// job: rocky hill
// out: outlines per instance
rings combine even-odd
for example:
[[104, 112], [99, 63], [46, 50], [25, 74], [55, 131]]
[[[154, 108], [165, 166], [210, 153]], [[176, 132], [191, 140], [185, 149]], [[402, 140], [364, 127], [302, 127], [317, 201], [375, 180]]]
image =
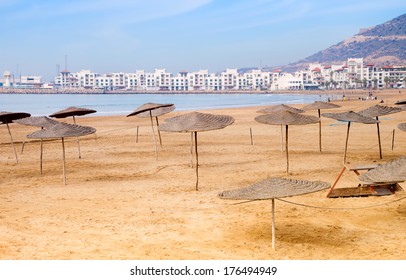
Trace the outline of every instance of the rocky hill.
[[394, 64], [401, 64], [406, 65], [406, 13], [400, 16], [382, 24], [362, 30], [354, 36], [328, 48], [297, 62], [279, 68], [288, 71], [293, 71], [305, 68], [309, 63], [316, 62], [327, 64], [341, 63], [347, 60], [347, 58], [364, 58], [364, 61], [373, 63], [377, 65]]

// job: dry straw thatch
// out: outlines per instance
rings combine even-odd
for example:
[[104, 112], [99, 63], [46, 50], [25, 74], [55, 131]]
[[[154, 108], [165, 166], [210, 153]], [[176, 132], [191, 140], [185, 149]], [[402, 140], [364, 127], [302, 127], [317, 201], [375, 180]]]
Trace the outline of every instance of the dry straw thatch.
[[[39, 127], [44, 128], [49, 128], [59, 123], [59, 122], [55, 120], [45, 116], [39, 116], [35, 117], [28, 117], [14, 121], [17, 123], [24, 125]], [[40, 147], [40, 175], [42, 175], [43, 151], [43, 141], [41, 138]]]
[[96, 129], [92, 127], [82, 126], [64, 123], [58, 123], [53, 126], [32, 133], [26, 136], [27, 138], [34, 139], [44, 139], [61, 138], [62, 142], [63, 158], [63, 168], [64, 184], [66, 185], [66, 179], [65, 156], [65, 151], [64, 138], [69, 137], [76, 137], [83, 136], [95, 133]]
[[[160, 126], [162, 131], [171, 132], [181, 132], [186, 133], [191, 132], [192, 137], [194, 136], [195, 147], [196, 165], [196, 190], [198, 190], [198, 161], [197, 138], [197, 132], [222, 129], [234, 123], [234, 118], [230, 116], [226, 115], [218, 115], [196, 112], [192, 112], [186, 114], [180, 115], [172, 118], [166, 119], [164, 124]], [[193, 150], [191, 147], [191, 155]], [[192, 143], [193, 146], [193, 140]]]
[[[149, 111], [142, 112], [137, 114], [137, 117], [144, 118], [146, 118], [155, 117], [158, 134], [161, 148], [162, 146], [162, 140], [160, 131], [160, 127], [158, 117], [169, 113], [175, 110], [176, 106], [172, 104], [170, 105], [172, 106], [168, 106], [156, 108]], [[137, 129], [137, 140], [138, 138], [138, 127]], [[164, 105], [166, 104], [161, 104]]]
[[406, 181], [406, 157], [401, 157], [385, 164], [380, 165], [377, 167], [359, 176], [359, 178], [362, 182], [369, 183], [394, 183]]
[[[76, 121], [75, 116], [81, 116], [97, 112], [96, 110], [71, 106], [67, 108], [54, 113], [48, 116], [58, 118], [64, 118], [72, 116], [73, 118], [74, 123], [76, 126]], [[79, 138], [77, 139], [78, 151], [78, 157], [81, 158], [81, 155]]]
[[295, 113], [304, 113], [304, 110], [295, 108], [294, 107], [283, 104], [279, 104], [277, 105], [273, 105], [257, 111], [257, 113], [264, 114], [274, 113], [282, 111], [289, 111]]
[[[374, 105], [364, 110], [357, 112], [360, 114], [364, 116], [372, 118], [376, 118], [376, 120], [379, 120], [379, 116], [382, 116], [400, 112], [403, 111], [401, 110], [403, 109], [394, 107], [378, 105]], [[381, 145], [380, 128], [379, 121], [377, 124], [377, 128], [378, 142], [380, 159], [382, 159], [382, 149]]]
[[329, 188], [331, 184], [320, 181], [310, 181], [280, 178], [268, 178], [245, 188], [226, 191], [219, 194], [218, 197], [222, 199], [241, 200], [266, 200], [271, 199], [272, 203], [272, 248], [275, 249], [275, 198], [280, 198], [306, 194], [323, 190]]
[[97, 112], [96, 110], [86, 108], [82, 108], [72, 106], [56, 112], [48, 116], [51, 117], [60, 118], [64, 118], [72, 116], [72, 117], [77, 116], [81, 116]]
[[256, 121], [264, 124], [273, 125], [285, 125], [286, 133], [285, 140], [286, 138], [286, 145], [285, 149], [286, 153], [286, 173], [289, 173], [289, 163], [288, 140], [288, 125], [304, 125], [311, 124], [319, 122], [319, 118], [313, 116], [309, 116], [296, 113], [289, 111], [279, 111], [274, 113], [257, 116], [255, 119]]
[[349, 134], [351, 122], [354, 122], [366, 124], [374, 124], [379, 123], [379, 121], [375, 119], [367, 117], [364, 116], [358, 113], [351, 111], [346, 111], [348, 112], [334, 113], [326, 113], [322, 114], [322, 116], [340, 121], [348, 122], [346, 139], [344, 155], [344, 164], [346, 163], [346, 159], [348, 144]]
[[[135, 109], [132, 113], [128, 114], [127, 117], [138, 115], [142, 115], [142, 116], [146, 115], [143, 113], [146, 113], [150, 118], [154, 144], [155, 158], [156, 161], [158, 158], [157, 151], [157, 147], [154, 129], [153, 118], [152, 120], [153, 115], [153, 111], [155, 111], [154, 115], [155, 114], [159, 113], [158, 109], [169, 107], [173, 107], [174, 110], [174, 104], [166, 104], [150, 103], [146, 103]], [[157, 123], [157, 127], [159, 125], [158, 123], [158, 119], [156, 119]], [[158, 129], [158, 133], [160, 133], [159, 128]], [[160, 111], [164, 113], [164, 110]]]
[[10, 138], [14, 152], [17, 164], [18, 162], [18, 158], [13, 138], [9, 127], [9, 123], [15, 122], [13, 121], [23, 118], [32, 116], [31, 115], [31, 114], [23, 112], [11, 112], [1, 111], [0, 114], [0, 121], [2, 124], [6, 124]]
[[321, 109], [333, 109], [341, 107], [341, 106], [328, 102], [318, 101], [316, 101], [303, 107], [302, 109], [306, 111], [307, 110], [316, 110], [318, 111], [319, 123], [319, 151], [322, 152], [322, 148], [321, 135], [322, 137], [321, 128]]
[[406, 132], [406, 123], [400, 123], [399, 125], [398, 123], [398, 128], [401, 130]]

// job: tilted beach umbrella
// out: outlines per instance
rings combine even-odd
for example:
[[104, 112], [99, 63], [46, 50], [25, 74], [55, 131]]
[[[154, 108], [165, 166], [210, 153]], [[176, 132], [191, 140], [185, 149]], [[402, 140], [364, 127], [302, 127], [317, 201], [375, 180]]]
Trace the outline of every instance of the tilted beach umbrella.
[[289, 111], [279, 111], [279, 112], [257, 116], [255, 119], [256, 121], [264, 124], [273, 125], [285, 125], [286, 131], [286, 172], [289, 173], [289, 162], [288, 141], [288, 125], [304, 125], [311, 124], [319, 122], [319, 118], [313, 116], [309, 116], [296, 113]]
[[396, 102], [395, 101], [395, 105], [405, 105], [406, 103], [406, 99], [402, 100], [400, 100]]
[[404, 156], [397, 159], [391, 161], [387, 163], [379, 165], [379, 166], [359, 176], [360, 181], [367, 183], [395, 183], [402, 182], [406, 181], [406, 157]]
[[44, 129], [40, 130], [27, 135], [27, 138], [34, 139], [48, 139], [61, 138], [62, 142], [63, 160], [63, 168], [64, 184], [67, 184], [66, 176], [65, 157], [65, 151], [64, 138], [71, 137], [78, 137], [87, 135], [95, 133], [96, 129], [92, 127], [83, 126], [64, 123], [59, 123]]
[[[46, 128], [48, 128], [54, 125], [59, 123], [59, 122], [55, 120], [45, 116], [38, 116], [34, 117], [28, 117], [21, 119], [15, 121], [16, 123], [24, 125], [39, 127], [41, 127], [41, 129]], [[43, 163], [42, 165], [43, 159], [43, 139], [41, 139], [40, 144], [40, 175], [42, 175], [42, 169]]]
[[0, 121], [2, 124], [6, 124], [11, 141], [17, 164], [18, 162], [18, 158], [14, 143], [12, 135], [9, 127], [9, 123], [11, 123], [19, 119], [31, 116], [31, 114], [23, 112], [9, 112], [1, 111], [0, 114]]
[[150, 111], [153, 118], [154, 116], [156, 120], [157, 129], [160, 143], [161, 148], [162, 146], [162, 142], [160, 130], [158, 117], [171, 112], [175, 110], [176, 106], [174, 105], [170, 105], [172, 106], [165, 107], [161, 107], [148, 111], [137, 114], [138, 117], [143, 118], [150, 118]]
[[304, 110], [316, 110], [318, 111], [319, 123], [319, 151], [322, 152], [321, 133], [321, 109], [332, 109], [342, 107], [340, 106], [332, 103], [320, 101], [314, 101], [316, 102], [307, 105], [302, 108]]
[[[269, 106], [263, 109], [258, 110], [257, 113], [264, 114], [276, 113], [282, 111], [287, 111], [295, 113], [304, 113], [305, 111], [301, 109], [298, 109], [288, 105], [282, 104], [279, 104], [275, 105]], [[281, 132], [280, 142], [281, 146], [281, 152], [283, 152], [283, 125], [280, 126]]]
[[331, 118], [339, 121], [348, 122], [346, 139], [344, 155], [344, 164], [346, 163], [346, 159], [348, 143], [349, 135], [350, 128], [351, 122], [354, 122], [366, 124], [375, 124], [379, 122], [378, 120], [372, 118], [366, 117], [358, 113], [351, 111], [347, 111], [349, 112], [333, 113], [325, 113], [321, 115], [328, 118]]
[[289, 111], [295, 113], [304, 113], [304, 110], [295, 108], [294, 107], [283, 104], [278, 104], [276, 105], [268, 106], [268, 107], [258, 110], [257, 113], [265, 114], [274, 113], [282, 111]]
[[224, 191], [217, 195], [222, 199], [255, 201], [258, 200], [267, 200], [271, 199], [272, 203], [272, 248], [275, 249], [276, 238], [275, 233], [275, 199], [300, 195], [316, 192], [329, 188], [331, 184], [320, 181], [310, 181], [281, 178], [268, 178], [245, 188]]
[[406, 123], [400, 123], [399, 125], [398, 123], [398, 128], [401, 130], [406, 132]]
[[234, 123], [234, 118], [230, 116], [226, 115], [218, 115], [196, 112], [189, 113], [173, 117], [165, 120], [165, 123], [161, 125], [161, 130], [168, 132], [181, 132], [186, 133], [191, 132], [194, 136], [195, 147], [196, 163], [196, 190], [198, 190], [198, 161], [197, 138], [197, 132], [201, 132], [206, 131], [222, 129]]
[[[76, 121], [75, 116], [81, 116], [97, 112], [96, 110], [71, 106], [72, 107], [69, 107], [54, 113], [48, 116], [51, 117], [60, 118], [64, 118], [72, 116], [73, 118], [74, 123], [76, 126]], [[78, 148], [79, 159], [80, 158], [81, 158], [80, 146], [79, 137], [77, 140]]]
[[137, 108], [131, 113], [126, 117], [128, 117], [138, 115], [143, 113], [147, 113], [149, 115], [151, 123], [151, 126], [153, 137], [155, 152], [155, 158], [157, 161], [157, 147], [153, 121], [153, 115], [152, 111], [156, 110], [160, 108], [169, 107], [174, 106], [174, 104], [166, 104], [150, 103], [146, 103], [141, 106]]
[[[387, 115], [400, 112], [403, 110], [400, 108], [393, 107], [378, 105], [374, 105], [364, 110], [357, 112], [360, 114], [364, 116], [372, 118], [376, 118], [376, 120], [379, 120], [379, 116]], [[382, 150], [381, 145], [380, 128], [379, 123], [378, 121], [377, 126], [378, 142], [380, 159], [382, 159]]]

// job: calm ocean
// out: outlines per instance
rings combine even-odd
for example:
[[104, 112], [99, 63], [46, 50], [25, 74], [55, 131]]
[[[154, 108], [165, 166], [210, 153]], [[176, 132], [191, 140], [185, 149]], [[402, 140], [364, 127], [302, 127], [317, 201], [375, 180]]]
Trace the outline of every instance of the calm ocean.
[[41, 116], [48, 115], [70, 106], [83, 107], [97, 110], [97, 113], [92, 115], [125, 115], [130, 113], [138, 107], [148, 102], [157, 103], [173, 103], [176, 107], [176, 111], [230, 108], [254, 106], [265, 106], [279, 104], [300, 104], [309, 103], [319, 100], [325, 101], [328, 96], [312, 95], [290, 94], [0, 94], [0, 111], [17, 112], [25, 112], [29, 113], [33, 116]]

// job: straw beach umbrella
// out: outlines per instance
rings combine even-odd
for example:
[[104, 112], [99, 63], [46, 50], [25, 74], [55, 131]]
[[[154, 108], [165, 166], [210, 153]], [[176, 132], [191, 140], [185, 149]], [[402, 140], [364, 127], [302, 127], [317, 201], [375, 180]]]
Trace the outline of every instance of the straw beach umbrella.
[[161, 125], [161, 130], [168, 132], [181, 132], [186, 133], [191, 132], [194, 136], [195, 147], [196, 163], [196, 192], [198, 189], [198, 161], [197, 138], [197, 132], [201, 132], [206, 131], [222, 129], [234, 123], [234, 118], [230, 116], [226, 115], [216, 115], [204, 113], [196, 112], [192, 112], [186, 114], [177, 116], [172, 118], [166, 119], [164, 124]]
[[224, 191], [217, 195], [222, 199], [255, 201], [258, 200], [272, 200], [272, 248], [275, 249], [276, 236], [275, 235], [275, 199], [300, 195], [316, 192], [329, 188], [331, 184], [320, 181], [310, 181], [281, 178], [268, 178], [245, 188]]
[[304, 110], [295, 108], [294, 107], [283, 104], [279, 104], [275, 105], [269, 106], [263, 109], [258, 110], [257, 113], [263, 114], [274, 113], [282, 111], [289, 111], [295, 113], [304, 113]]
[[344, 164], [346, 163], [346, 159], [348, 143], [349, 135], [350, 128], [351, 122], [354, 122], [366, 124], [375, 124], [379, 122], [378, 120], [372, 118], [366, 117], [362, 115], [352, 111], [347, 111], [349, 112], [333, 113], [326, 113], [322, 114], [322, 116], [340, 121], [348, 122], [346, 139], [344, 155]]
[[[279, 104], [275, 105], [269, 106], [263, 109], [258, 110], [257, 113], [264, 114], [276, 113], [282, 111], [287, 111], [295, 113], [304, 113], [305, 111], [301, 109], [298, 109], [288, 105], [282, 104]], [[281, 152], [283, 152], [283, 125], [280, 126], [281, 132], [280, 142], [281, 146]]]
[[162, 142], [159, 124], [158, 117], [171, 112], [175, 110], [176, 106], [175, 105], [171, 105], [171, 106], [164, 107], [160, 107], [155, 109], [137, 114], [138, 117], [143, 118], [150, 118], [150, 112], [153, 118], [154, 117], [155, 117], [158, 134], [161, 148], [162, 146]]
[[398, 128], [401, 130], [406, 132], [406, 123], [400, 123], [399, 125], [398, 123]]
[[395, 101], [395, 105], [405, 105], [406, 103], [406, 99], [402, 100], [400, 100], [396, 102]]
[[[60, 118], [64, 118], [72, 116], [73, 118], [74, 123], [76, 126], [76, 121], [75, 116], [81, 116], [93, 113], [96, 113], [97, 111], [92, 109], [75, 107], [72, 106], [54, 113], [48, 116], [51, 117]], [[79, 158], [81, 158], [81, 156], [79, 138], [77, 140], [78, 148]]]
[[406, 157], [404, 156], [399, 158], [378, 166], [359, 176], [360, 181], [367, 183], [394, 183], [406, 181]]
[[312, 116], [303, 115], [289, 111], [280, 111], [275, 113], [257, 116], [255, 119], [257, 122], [270, 125], [285, 125], [286, 129], [286, 173], [289, 173], [289, 162], [288, 141], [288, 125], [304, 125], [311, 124], [319, 122], [319, 118]]
[[[373, 106], [368, 108], [364, 110], [357, 112], [360, 114], [364, 116], [372, 118], [376, 118], [377, 121], [379, 120], [379, 116], [387, 115], [400, 112], [402, 111], [402, 109], [393, 107], [379, 105], [375, 105]], [[378, 139], [379, 151], [380, 159], [382, 159], [382, 153], [381, 142], [380, 131], [379, 122], [377, 122], [377, 128]]]
[[319, 101], [314, 101], [316, 102], [307, 105], [303, 107], [303, 110], [316, 110], [318, 111], [319, 123], [319, 151], [322, 152], [321, 135], [321, 109], [332, 109], [342, 107], [338, 105], [332, 103]]
[[9, 112], [1, 111], [0, 114], [0, 121], [2, 124], [6, 124], [14, 152], [17, 164], [18, 162], [18, 158], [14, 143], [11, 132], [9, 127], [9, 123], [11, 123], [19, 119], [31, 116], [31, 114], [22, 112]]
[[75, 125], [71, 124], [63, 123], [59, 123], [44, 129], [40, 130], [27, 135], [27, 138], [34, 139], [46, 139], [61, 138], [62, 143], [63, 159], [63, 168], [64, 184], [66, 185], [66, 177], [65, 156], [65, 151], [64, 138], [69, 137], [78, 137], [87, 135], [95, 133], [96, 129], [91, 127]]
[[[35, 127], [48, 128], [54, 125], [59, 123], [59, 122], [45, 116], [39, 116], [35, 117], [28, 117], [14, 121], [17, 123], [24, 125], [35, 126]], [[40, 175], [42, 175], [43, 149], [43, 139], [41, 139], [40, 144]]]
[[174, 106], [174, 104], [166, 104], [150, 103], [146, 103], [141, 106], [137, 108], [131, 113], [130, 114], [126, 116], [128, 117], [138, 115], [142, 113], [146, 113], [150, 116], [151, 126], [153, 137], [155, 152], [155, 158], [157, 161], [157, 147], [153, 121], [153, 115], [152, 111], [161, 108]]

